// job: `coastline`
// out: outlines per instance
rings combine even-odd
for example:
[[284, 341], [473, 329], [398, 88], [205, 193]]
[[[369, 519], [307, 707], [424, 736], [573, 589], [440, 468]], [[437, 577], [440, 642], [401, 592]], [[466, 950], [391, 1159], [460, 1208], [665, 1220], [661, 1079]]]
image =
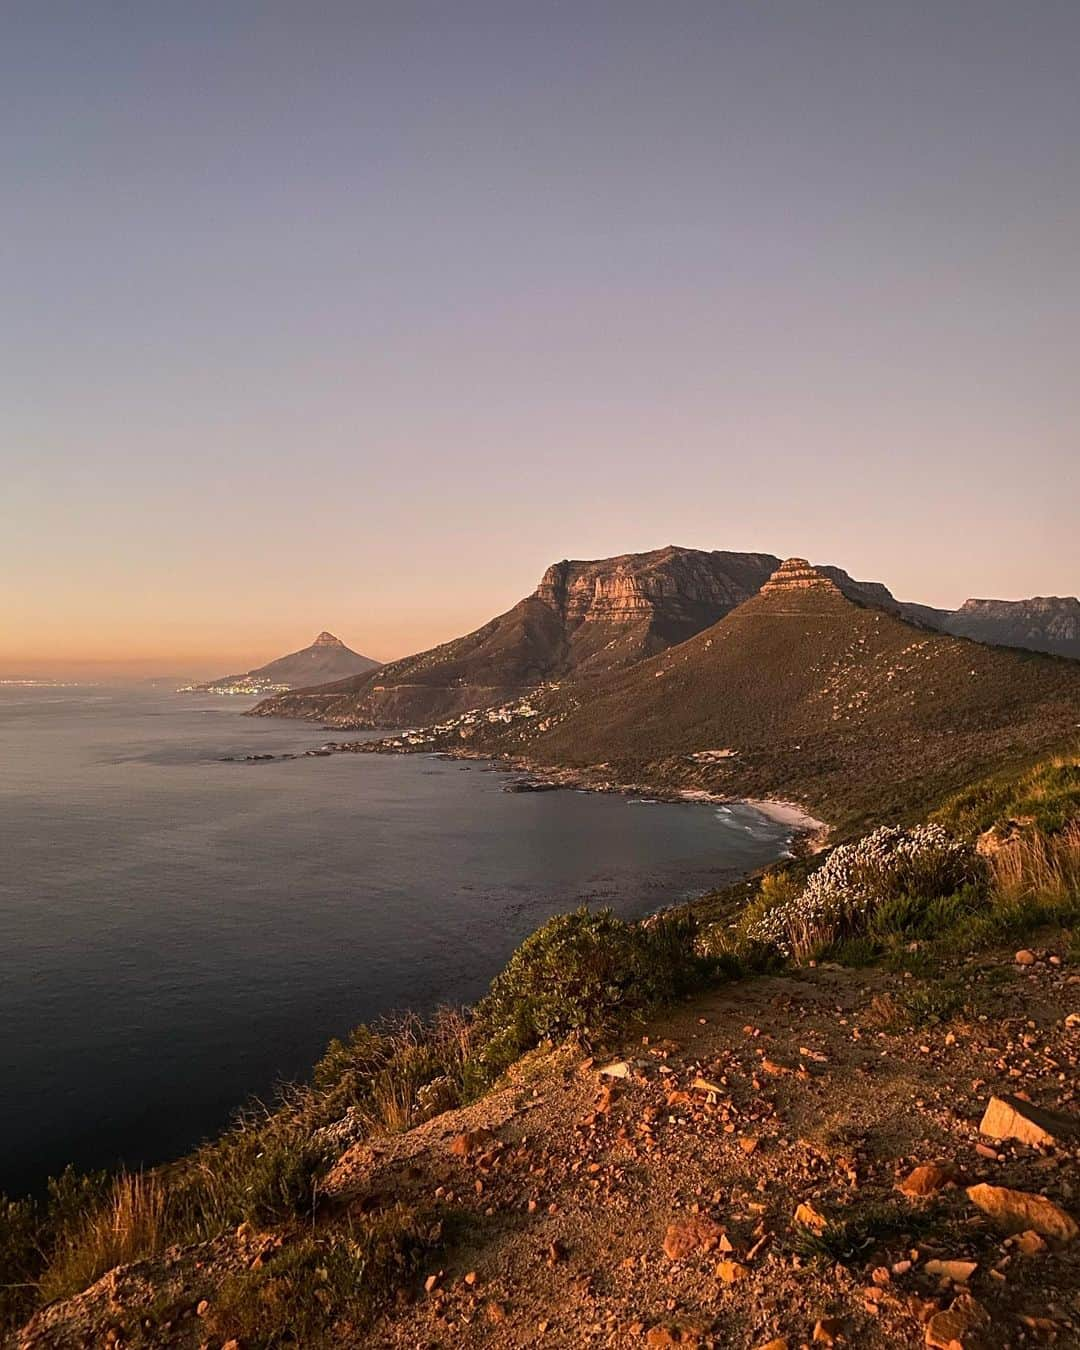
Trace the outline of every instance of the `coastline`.
[[712, 792], [703, 788], [668, 788], [646, 783], [625, 783], [591, 778], [581, 771], [534, 764], [527, 760], [453, 747], [436, 749], [429, 745], [404, 746], [392, 743], [384, 737], [370, 741], [328, 742], [306, 754], [323, 757], [343, 753], [357, 753], [395, 755], [428, 754], [441, 759], [483, 761], [500, 771], [526, 775], [535, 790], [562, 789], [622, 795], [638, 795], [668, 803], [706, 804], [749, 807], [776, 823], [788, 826], [801, 846], [809, 852], [817, 852], [826, 845], [834, 827], [813, 815], [802, 805], [787, 799], [770, 797], [741, 797]]

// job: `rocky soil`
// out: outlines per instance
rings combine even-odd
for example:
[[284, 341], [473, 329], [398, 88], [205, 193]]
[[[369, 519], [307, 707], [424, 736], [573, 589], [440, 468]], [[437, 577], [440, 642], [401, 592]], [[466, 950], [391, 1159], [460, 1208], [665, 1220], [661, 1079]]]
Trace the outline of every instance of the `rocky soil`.
[[[345, 1150], [326, 1182], [328, 1213], [370, 1213], [402, 1199], [428, 1207], [442, 1224], [443, 1244], [391, 1314], [361, 1334], [340, 1322], [326, 1344], [398, 1347], [604, 1346], [853, 1347], [1080, 1346], [1079, 1116], [1080, 976], [1059, 953], [985, 954], [931, 975], [823, 967], [732, 984], [686, 1004], [607, 1056], [588, 1059], [565, 1048], [522, 1063], [513, 1085], [404, 1134]], [[112, 1273], [84, 1295], [41, 1312], [14, 1344], [36, 1348], [140, 1344], [223, 1349], [212, 1333], [214, 1289], [226, 1271], [259, 1261], [293, 1235], [240, 1232], [236, 1237]], [[170, 1317], [130, 1339], [133, 1307], [170, 1302]]]

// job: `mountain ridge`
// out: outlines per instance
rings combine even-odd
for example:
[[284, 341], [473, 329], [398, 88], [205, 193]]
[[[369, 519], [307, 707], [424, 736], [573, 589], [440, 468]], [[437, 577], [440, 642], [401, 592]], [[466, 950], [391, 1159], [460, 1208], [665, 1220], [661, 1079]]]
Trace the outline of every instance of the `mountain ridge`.
[[871, 798], [902, 813], [908, 801], [932, 783], [941, 790], [988, 765], [1062, 744], [1080, 727], [1080, 664], [1054, 656], [1001, 648], [915, 626], [902, 617], [844, 592], [831, 576], [801, 559], [788, 559], [758, 592], [707, 630], [623, 672], [545, 692], [520, 713], [448, 728], [432, 737], [433, 747], [520, 757], [539, 770], [556, 769], [599, 783], [711, 792], [726, 797], [789, 796], [829, 822], [856, 816]]
[[[753, 596], [782, 563], [776, 555], [718, 550], [707, 551], [668, 545], [660, 549], [596, 560], [562, 560], [546, 568], [536, 589], [509, 610], [462, 637], [383, 666], [376, 674], [354, 677], [322, 687], [299, 688], [266, 701], [250, 711], [254, 715], [298, 717], [340, 727], [398, 727], [419, 724], [494, 705], [552, 681], [595, 678], [631, 666], [698, 633]], [[898, 604], [880, 583], [859, 583], [837, 567], [828, 571], [851, 596], [865, 603]]]
[[969, 598], [957, 609], [951, 610], [902, 601], [899, 608], [904, 616], [944, 632], [999, 646], [1006, 646], [1080, 659], [1080, 599], [1074, 596], [1035, 596], [1018, 600]]

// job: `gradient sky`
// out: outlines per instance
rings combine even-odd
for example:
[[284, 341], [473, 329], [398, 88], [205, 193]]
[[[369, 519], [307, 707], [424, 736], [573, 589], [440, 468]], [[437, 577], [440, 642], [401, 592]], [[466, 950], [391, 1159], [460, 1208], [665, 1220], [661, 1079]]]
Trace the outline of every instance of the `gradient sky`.
[[1073, 0], [784, 1], [587, 0], [249, 3], [245, 0], [8, 0], [0, 46], [0, 462], [0, 675], [110, 668], [224, 673], [297, 648], [328, 627], [364, 653], [386, 659], [465, 631], [528, 593], [548, 561], [680, 544], [808, 555], [889, 584], [900, 597], [953, 606], [969, 595], [1074, 594], [1080, 587], [1080, 6]]

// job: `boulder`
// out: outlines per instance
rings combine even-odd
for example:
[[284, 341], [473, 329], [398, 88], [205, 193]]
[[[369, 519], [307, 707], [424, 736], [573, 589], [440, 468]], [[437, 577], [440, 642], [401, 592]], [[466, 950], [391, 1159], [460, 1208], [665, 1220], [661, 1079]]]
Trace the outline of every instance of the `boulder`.
[[979, 1126], [979, 1133], [998, 1140], [1013, 1139], [1026, 1144], [1035, 1145], [1051, 1144], [1080, 1135], [1080, 1121], [1073, 1117], [1039, 1107], [1016, 1095], [991, 1096]]
[[1046, 1197], [983, 1183], [967, 1188], [967, 1197], [999, 1227], [1009, 1232], [1033, 1231], [1043, 1236], [1066, 1242], [1075, 1239], [1080, 1232], [1080, 1227], [1070, 1215]]
[[710, 1252], [717, 1247], [724, 1232], [723, 1227], [704, 1215], [692, 1215], [688, 1219], [668, 1224], [662, 1248], [670, 1260], [679, 1260], [697, 1251]]
[[933, 1194], [947, 1186], [956, 1183], [956, 1168], [949, 1164], [931, 1164], [919, 1165], [911, 1171], [905, 1179], [898, 1184], [898, 1189], [904, 1194], [914, 1197], [922, 1197]]

